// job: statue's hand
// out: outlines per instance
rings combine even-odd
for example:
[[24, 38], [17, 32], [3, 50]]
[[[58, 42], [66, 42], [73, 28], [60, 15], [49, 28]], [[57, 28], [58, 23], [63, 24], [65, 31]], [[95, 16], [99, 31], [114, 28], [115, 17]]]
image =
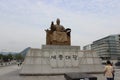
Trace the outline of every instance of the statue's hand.
[[68, 28], [65, 30], [67, 33], [72, 31], [71, 30], [70, 28], [69, 28]]
[[44, 30], [47, 32], [50, 30], [46, 29]]

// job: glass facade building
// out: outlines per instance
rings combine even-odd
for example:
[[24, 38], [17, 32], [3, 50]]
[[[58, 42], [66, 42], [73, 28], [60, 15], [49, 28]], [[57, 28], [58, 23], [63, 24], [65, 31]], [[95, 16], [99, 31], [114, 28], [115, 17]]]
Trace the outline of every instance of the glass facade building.
[[112, 58], [110, 59], [118, 58], [120, 54], [120, 34], [118, 35], [111, 35], [98, 40], [94, 41], [92, 45], [91, 44], [91, 49], [96, 51], [100, 57], [105, 58]]

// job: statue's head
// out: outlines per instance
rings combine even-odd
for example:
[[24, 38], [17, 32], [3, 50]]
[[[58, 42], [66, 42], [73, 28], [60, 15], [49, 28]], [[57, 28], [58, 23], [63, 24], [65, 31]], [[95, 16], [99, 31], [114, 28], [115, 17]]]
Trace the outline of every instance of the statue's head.
[[60, 20], [61, 19], [57, 18], [56, 22], [59, 26], [60, 22]]

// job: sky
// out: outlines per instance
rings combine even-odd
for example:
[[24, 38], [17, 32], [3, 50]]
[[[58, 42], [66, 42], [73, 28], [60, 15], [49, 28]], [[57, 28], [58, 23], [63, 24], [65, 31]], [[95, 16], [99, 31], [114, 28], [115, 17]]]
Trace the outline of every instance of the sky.
[[120, 0], [0, 0], [0, 52], [19, 52], [23, 50], [28, 47], [37, 48], [41, 48], [41, 44], [42, 45], [46, 44], [46, 36], [45, 29], [48, 29], [50, 26], [52, 20], [55, 24], [56, 18], [60, 18], [61, 22], [61, 26], [62, 25], [66, 28], [71, 28], [72, 32], [71, 33], [71, 45], [76, 46], [80, 46], [82, 47], [88, 44], [90, 44], [94, 41], [113, 34], [120, 34]]

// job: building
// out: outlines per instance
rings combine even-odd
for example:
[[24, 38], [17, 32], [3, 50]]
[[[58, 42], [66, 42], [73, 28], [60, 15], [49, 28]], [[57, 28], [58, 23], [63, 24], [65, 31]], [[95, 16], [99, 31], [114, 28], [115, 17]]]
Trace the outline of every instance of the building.
[[91, 44], [89, 44], [84, 46], [83, 45], [83, 50], [91, 50]]
[[106, 59], [107, 58], [114, 59], [118, 59], [116, 58], [120, 57], [120, 34], [118, 35], [111, 35], [98, 40], [94, 41], [92, 45], [91, 46], [92, 50], [95, 50], [101, 58]]

